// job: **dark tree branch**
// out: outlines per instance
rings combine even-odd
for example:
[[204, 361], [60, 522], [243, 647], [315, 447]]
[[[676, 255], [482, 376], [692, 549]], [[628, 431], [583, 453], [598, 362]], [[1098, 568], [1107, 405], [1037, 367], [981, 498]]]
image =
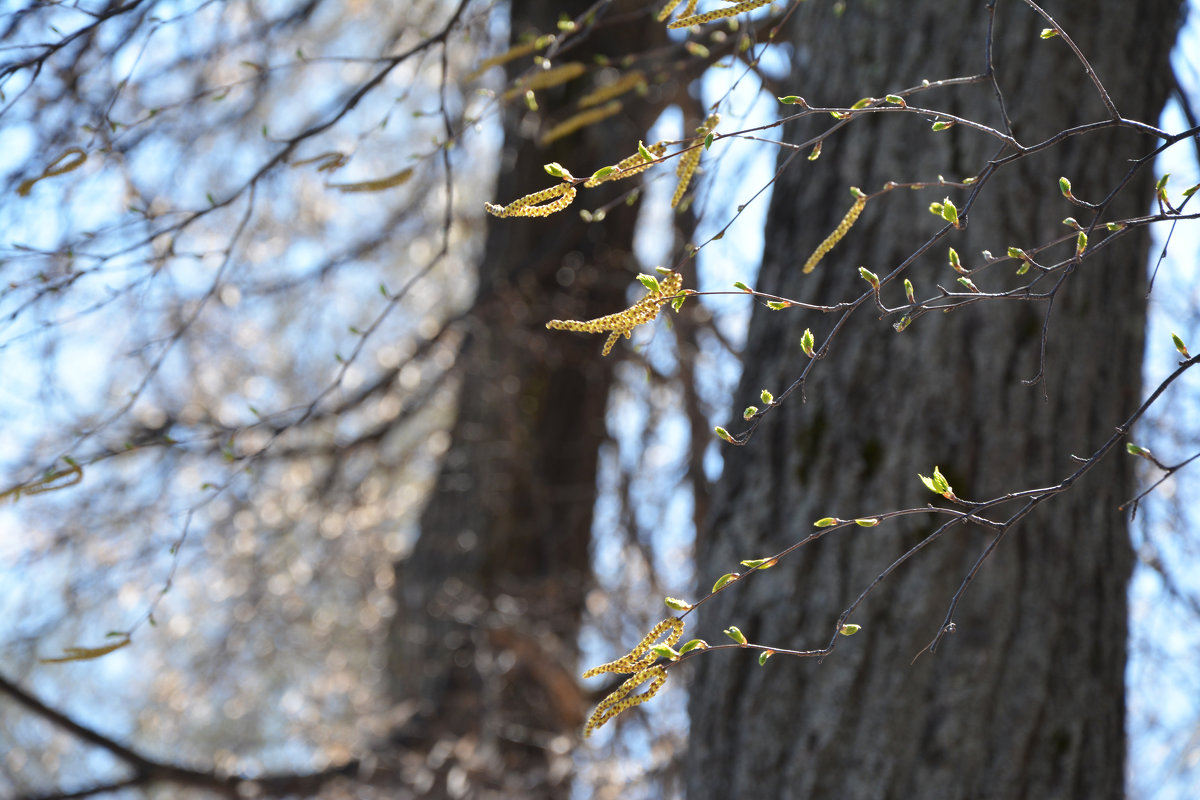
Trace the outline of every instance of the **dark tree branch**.
[[254, 779], [237, 776], [224, 776], [212, 771], [197, 770], [152, 759], [54, 709], [0, 673], [0, 691], [37, 716], [81, 740], [107, 751], [126, 765], [134, 773], [126, 778], [107, 782], [69, 792], [57, 791], [41, 794], [26, 794], [14, 800], [60, 800], [93, 796], [122, 789], [167, 784], [207, 789], [229, 797], [243, 797], [249, 790], [260, 796], [276, 797], [299, 794], [311, 795], [327, 783], [338, 778], [356, 776], [362, 763], [358, 759], [314, 773], [277, 773]]

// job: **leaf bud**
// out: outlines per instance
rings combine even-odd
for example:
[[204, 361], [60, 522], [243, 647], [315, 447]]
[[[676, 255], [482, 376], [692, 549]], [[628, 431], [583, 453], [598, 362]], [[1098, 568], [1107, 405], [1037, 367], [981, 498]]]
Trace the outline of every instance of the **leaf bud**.
[[737, 573], [728, 573], [721, 576], [714, 584], [712, 591], [714, 593], [718, 591], [730, 582], [737, 580], [741, 576]]
[[859, 267], [859, 274], [874, 290], [878, 291], [880, 287], [878, 276], [874, 273], [864, 267]]
[[962, 267], [959, 256], [955, 249], [951, 247], [949, 250], [949, 262], [951, 267], [957, 272], [966, 274], [967, 270]]
[[1184, 358], [1189, 359], [1191, 358], [1189, 351], [1182, 339], [1176, 334], [1172, 332], [1171, 337], [1174, 345], [1177, 350]]
[[673, 610], [682, 611], [690, 610], [693, 606], [685, 600], [668, 596], [664, 598], [665, 605]]

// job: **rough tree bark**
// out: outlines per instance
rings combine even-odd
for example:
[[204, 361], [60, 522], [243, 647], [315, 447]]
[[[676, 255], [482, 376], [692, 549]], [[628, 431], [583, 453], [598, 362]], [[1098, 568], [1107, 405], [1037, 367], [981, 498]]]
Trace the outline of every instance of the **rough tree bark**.
[[[562, 797], [571, 771], [570, 746], [577, 739], [589, 702], [577, 684], [577, 634], [590, 577], [589, 546], [599, 444], [605, 439], [605, 411], [614, 357], [600, 358], [603, 338], [545, 331], [544, 322], [554, 318], [589, 319], [622, 309], [637, 268], [631, 248], [637, 208], [618, 203], [603, 224], [584, 225], [578, 212], [631, 187], [624, 182], [613, 190], [584, 191], [573, 207], [548, 219], [490, 219], [477, 299], [470, 315], [468, 337], [455, 366], [461, 382], [452, 442], [422, 520], [414, 553], [398, 566], [398, 613], [392, 635], [393, 696], [413, 715], [398, 731], [397, 740], [418, 757], [416, 784], [431, 796]], [[490, 200], [503, 203], [553, 184], [542, 165], [556, 160], [581, 175], [628, 156], [679, 83], [657, 83], [645, 99], [626, 100], [626, 113], [545, 147], [536, 143], [538, 118], [519, 99], [506, 110], [504, 149], [499, 184]], [[617, 57], [666, 43], [662, 25], [652, 25], [642, 3], [599, 4], [593, 33], [554, 61], [593, 64], [598, 53]], [[510, 4], [514, 42], [523, 34], [554, 32], [560, 15], [578, 15], [592, 3], [532, 0]], [[538, 91], [539, 108], [553, 117], [565, 117], [586, 87]]]
[[[691, 703], [689, 798], [1113, 798], [1123, 796], [1126, 585], [1133, 561], [1121, 504], [1133, 494], [1131, 459], [1114, 456], [1016, 528], [984, 567], [956, 614], [957, 632], [910, 664], [938, 630], [952, 596], [989, 538], [980, 528], [954, 530], [895, 572], [852, 617], [864, 629], [823, 661], [776, 658], [760, 668], [752, 654], [730, 651], [696, 658]], [[933, 498], [916, 478], [939, 464], [958, 494], [972, 500], [1059, 482], [1075, 469], [1070, 457], [1094, 451], [1139, 402], [1146, 282], [1146, 236], [1137, 236], [1087, 262], [1066, 281], [1050, 316], [1043, 385], [1024, 385], [1037, 374], [1044, 305], [993, 303], [921, 318], [901, 334], [869, 307], [856, 314], [808, 382], [806, 403], [796, 394], [744, 448], [728, 448], [711, 524], [699, 547], [699, 573], [710, 581], [747, 558], [769, 555], [811, 532], [813, 521], [824, 516], [854, 517], [928, 503]], [[858, 265], [885, 275], [940, 225], [925, 206], [951, 192], [894, 192], [870, 203], [852, 233], [807, 277], [799, 266], [849, 207], [851, 184], [873, 192], [886, 181], [958, 179], [977, 173], [996, 152], [996, 143], [960, 126], [940, 135], [916, 117], [858, 120], [827, 142], [819, 161], [790, 169], [774, 189], [760, 289], [822, 304], [854, 298], [864, 291]], [[800, 4], [789, 26], [794, 68], [784, 87], [814, 104], [834, 105], [984, 68], [988, 3], [913, 2], [898, 3]], [[883, 568], [933, 529], [926, 518], [834, 533], [703, 607], [704, 636], [723, 640], [716, 626], [738, 625], [755, 641], [802, 650], [825, 645], [838, 615]], [[956, 280], [944, 258], [948, 243], [974, 268], [982, 251], [1040, 243], [1067, 232], [1060, 220], [1078, 214], [1056, 187], [1059, 175], [1071, 178], [1076, 196], [1099, 200], [1153, 144], [1127, 129], [1073, 139], [998, 175], [961, 231], [916, 263], [908, 274], [921, 297]], [[1044, 4], [1088, 56], [1125, 117], [1155, 122], [1166, 95], [1179, 3], [1172, 0]], [[1079, 63], [1060, 39], [1038, 39], [1045, 22], [1020, 1], [997, 2], [994, 61], [1019, 141], [1028, 144], [1106, 114]], [[800, 331], [811, 326], [821, 342], [834, 320], [806, 312], [755, 310], [737, 408], [792, 382], [807, 360], [799, 348]], [[993, 91], [984, 83], [928, 95], [921, 100], [999, 125]], [[1151, 201], [1153, 175], [1145, 169], [1113, 206], [1108, 219], [1144, 213]], [[977, 277], [984, 290], [1013, 285], [1007, 266]], [[784, 137], [797, 142], [819, 130], [807, 120]]]

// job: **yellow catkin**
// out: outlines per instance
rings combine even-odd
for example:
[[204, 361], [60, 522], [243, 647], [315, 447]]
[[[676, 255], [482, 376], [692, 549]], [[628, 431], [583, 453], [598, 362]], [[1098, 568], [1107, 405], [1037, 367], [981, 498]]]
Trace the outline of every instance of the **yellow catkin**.
[[[582, 677], [587, 678], [606, 673], [634, 673], [651, 665], [658, 658], [650, 650], [658, 641], [663, 634], [669, 632], [664, 642], [673, 647], [682, 635], [684, 624], [682, 619], [673, 617], [660, 622], [626, 655], [614, 661], [587, 670]], [[642, 658], [645, 653], [649, 658]]]
[[[671, 270], [660, 282], [659, 290], [650, 292], [642, 299], [629, 308], [617, 313], [588, 321], [566, 320], [551, 320], [545, 324], [548, 329], [595, 333], [612, 332], [606, 342], [602, 351], [602, 357], [607, 355], [621, 335], [629, 338], [634, 327], [651, 321], [655, 319], [661, 307], [680, 293], [682, 285], [682, 274]], [[487, 210], [491, 211], [494, 205]]]
[[667, 4], [658, 12], [657, 19], [660, 22], [664, 21], [679, 4], [683, 0], [668, 0]]
[[685, 15], [668, 24], [667, 28], [674, 29], [690, 27], [733, 16], [756, 9], [769, 4], [772, 0], [747, 0], [736, 5], [700, 14]]
[[538, 192], [527, 195], [514, 201], [506, 206], [502, 206], [485, 202], [485, 210], [496, 217], [544, 217], [568, 207], [574, 199], [577, 191], [573, 184], [563, 183]]
[[[591, 177], [584, 183], [584, 187], [593, 187], [604, 182], [619, 180], [638, 174], [649, 168], [654, 162], [648, 161], [640, 152], [624, 159], [614, 166], [615, 170], [601, 177]], [[665, 153], [666, 147], [665, 142], [658, 142], [645, 148], [654, 156], [659, 158]]]
[[[665, 683], [668, 676], [664, 665], [649, 666], [637, 672], [600, 703], [586, 723], [584, 730], [585, 738], [608, 721], [629, 708], [647, 701], [656, 695]], [[636, 695], [628, 696], [631, 691], [648, 680], [652, 681], [645, 691]]]
[[598, 105], [645, 84], [645, 74], [638, 69], [627, 73], [611, 84], [597, 88], [583, 96], [578, 103], [578, 107], [583, 109]]
[[607, 105], [578, 113], [555, 125], [542, 136], [539, 141], [542, 146], [569, 135], [583, 128], [619, 113], [624, 108], [620, 101], [614, 100]]
[[555, 36], [548, 35], [539, 37], [527, 43], [513, 47], [503, 53], [486, 59], [473, 71], [463, 78], [464, 82], [469, 82], [477, 78], [493, 66], [501, 65], [520, 57], [532, 53], [549, 45], [555, 40]]
[[39, 181], [49, 178], [59, 176], [77, 169], [85, 163], [88, 157], [87, 153], [79, 147], [69, 147], [46, 167], [40, 176], [22, 181], [17, 190], [18, 196], [25, 197], [29, 196], [33, 188]]
[[586, 72], [586, 66], [580, 62], [571, 62], [546, 70], [540, 70], [517, 81], [515, 85], [503, 94], [503, 99], [507, 101], [524, 94], [528, 91], [548, 88], [565, 83], [578, 77]]
[[671, 207], [675, 208], [682, 199], [698, 166], [702, 153], [702, 147], [697, 147], [686, 152], [681, 156], [677, 169], [678, 183], [671, 201]]
[[805, 263], [803, 267], [803, 274], [811, 273], [818, 263], [848, 232], [860, 215], [867, 202], [867, 196], [859, 193], [854, 204], [841, 221], [837, 227], [818, 247]]
[[[702, 146], [696, 146], [681, 155], [677, 169], [678, 183], [671, 202], [671, 207], [676, 208], [682, 199], [699, 164], [703, 151]], [[716, 128], [720, 120], [719, 114], [711, 114], [697, 130], [701, 137], [705, 137]]]
[[39, 479], [28, 483], [17, 484], [0, 492], [0, 501], [11, 497], [15, 502], [23, 495], [36, 495], [55, 491], [79, 484], [83, 478], [83, 470], [81, 465], [72, 463], [66, 470], [56, 471], [46, 474]]

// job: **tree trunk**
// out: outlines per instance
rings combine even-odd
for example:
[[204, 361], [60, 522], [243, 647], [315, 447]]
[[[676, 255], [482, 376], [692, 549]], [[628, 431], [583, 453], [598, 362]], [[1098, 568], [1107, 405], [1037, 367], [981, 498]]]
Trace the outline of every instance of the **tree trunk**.
[[[991, 537], [982, 527], [955, 527], [884, 580], [849, 620], [863, 627], [824, 660], [774, 658], [760, 668], [753, 654], [734, 650], [697, 656], [691, 701], [689, 798], [1113, 798], [1123, 796], [1126, 585], [1133, 561], [1121, 504], [1133, 494], [1132, 459], [1113, 454], [1066, 493], [1039, 507], [1003, 540], [967, 592], [940, 647], [913, 660], [939, 631], [952, 596]], [[959, 496], [975, 500], [1060, 482], [1130, 414], [1140, 399], [1147, 237], [1139, 233], [1084, 261], [1058, 292], [1046, 331], [1045, 380], [1035, 386], [1046, 303], [990, 302], [920, 318], [900, 334], [870, 304], [852, 316], [804, 387], [766, 420], [746, 448], [729, 448], [708, 531], [699, 544], [699, 574], [710, 582], [745, 559], [773, 554], [812, 532], [818, 517], [862, 517], [937, 500], [916, 478], [938, 464]], [[874, 192], [886, 182], [957, 180], [982, 172], [998, 143], [962, 125], [938, 134], [916, 116], [879, 115], [854, 121], [826, 142], [820, 160], [789, 169], [774, 188], [760, 290], [824, 304], [857, 298], [865, 289], [859, 265], [885, 276], [943, 224], [925, 208], [949, 195], [962, 206], [967, 190], [894, 191], [871, 201], [854, 229], [809, 276], [799, 267], [851, 205], [850, 185]], [[984, 68], [988, 4], [900, 3], [800, 4], [789, 25], [794, 67], [784, 88], [816, 105], [833, 106]], [[824, 647], [839, 615], [879, 573], [945, 519], [914, 516], [834, 532], [702, 606], [703, 636], [715, 643], [723, 626], [737, 625], [755, 642], [802, 650]], [[971, 268], [983, 265], [982, 249], [999, 255], [1070, 234], [1063, 217], [1091, 218], [1060, 195], [1058, 177], [1070, 177], [1077, 197], [1098, 202], [1155, 142], [1127, 129], [1073, 138], [1003, 170], [985, 188], [967, 223], [907, 268], [919, 299], [936, 295], [935, 284], [959, 290], [945, 256], [950, 244]], [[1125, 117], [1154, 123], [1165, 99], [1179, 2], [1110, 0], [1044, 4], [1085, 53]], [[996, 4], [994, 64], [1018, 141], [1029, 146], [1071, 126], [1108, 118], [1095, 90], [1063, 40], [1038, 38], [1047, 23], [1021, 1]], [[790, 385], [808, 361], [798, 344], [806, 326], [823, 342], [835, 316], [755, 309], [736, 408]], [[1001, 126], [994, 90], [985, 83], [920, 93], [910, 101]], [[1104, 220], [1139, 215], [1150, 206], [1154, 176], [1147, 167], [1117, 198]], [[973, 277], [984, 292], [1019, 286], [1015, 262], [1004, 262]], [[810, 117], [788, 126], [787, 141], [802, 141], [830, 124]], [[1043, 261], [1067, 259], [1072, 237]], [[892, 305], [904, 303], [899, 285], [883, 290]]]
[[[429, 796], [562, 797], [571, 775], [570, 745], [578, 738], [589, 701], [579, 689], [576, 641], [590, 576], [589, 547], [599, 445], [606, 439], [605, 413], [614, 355], [601, 359], [602, 337], [547, 331], [544, 323], [553, 318], [589, 319], [621, 310], [638, 270], [631, 250], [637, 208], [619, 202], [603, 224], [584, 224], [577, 209], [592, 209], [632, 186], [584, 190], [571, 208], [545, 219], [489, 219], [477, 299], [470, 314], [468, 337], [455, 366], [460, 382], [456, 424], [412, 554], [398, 568], [398, 614], [392, 634], [393, 695], [411, 715], [396, 737], [418, 759], [413, 780]], [[502, 204], [555, 183], [542, 166], [555, 160], [581, 176], [630, 155], [676, 86], [658, 85], [648, 100], [625, 100], [626, 112], [543, 148], [528, 129], [547, 125], [518, 98], [507, 107], [500, 182], [491, 201]], [[647, 25], [647, 13], [628, 14], [629, 2], [604, 6], [590, 35], [554, 62], [593, 64], [596, 56], [639, 53], [666, 40], [662, 26]], [[513, 42], [522, 34], [555, 32], [560, 15], [576, 15], [592, 3], [531, 1], [511, 3]], [[571, 114], [579, 95], [596, 85], [589, 79], [536, 94], [541, 111], [558, 120]], [[513, 75], [530, 65], [525, 57], [514, 63]]]

